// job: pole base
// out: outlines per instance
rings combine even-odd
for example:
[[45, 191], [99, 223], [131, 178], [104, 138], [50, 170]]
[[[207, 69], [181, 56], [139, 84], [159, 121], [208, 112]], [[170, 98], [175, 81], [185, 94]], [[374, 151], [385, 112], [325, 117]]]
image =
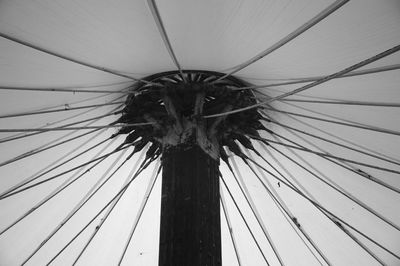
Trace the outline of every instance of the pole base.
[[159, 259], [159, 266], [214, 266], [221, 265], [221, 247], [219, 185], [219, 161], [212, 158], [196, 145], [189, 147], [184, 144], [169, 148], [162, 156], [163, 169], [161, 215]]

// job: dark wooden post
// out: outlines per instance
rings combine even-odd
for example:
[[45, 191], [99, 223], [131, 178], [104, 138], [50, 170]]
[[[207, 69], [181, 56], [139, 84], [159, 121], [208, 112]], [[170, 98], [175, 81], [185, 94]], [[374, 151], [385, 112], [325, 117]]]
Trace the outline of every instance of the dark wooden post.
[[[119, 130], [118, 134], [128, 134], [125, 142], [130, 143], [135, 147], [134, 152], [138, 152], [150, 143], [151, 145], [146, 153], [147, 159], [156, 158], [162, 153], [162, 167], [163, 171], [159, 257], [159, 266], [212, 266], [221, 265], [221, 246], [219, 188], [219, 159], [226, 160], [227, 156], [224, 149], [228, 149], [238, 156], [244, 155], [237, 143], [248, 149], [254, 149], [250, 140], [251, 136], [258, 138], [257, 130], [267, 130], [260, 121], [262, 117], [255, 108], [229, 115], [221, 115], [228, 111], [251, 106], [256, 103], [254, 96], [250, 90], [237, 90], [231, 88], [239, 88], [251, 85], [231, 76], [226, 77], [223, 73], [204, 71], [184, 71], [186, 79], [177, 71], [160, 73], [144, 78], [157, 85], [150, 85], [141, 81], [136, 84], [133, 92], [127, 97], [126, 106], [117, 122], [128, 124]], [[137, 123], [150, 123], [144, 126], [128, 126]]]
[[219, 198], [219, 178], [218, 173], [219, 161], [212, 158], [196, 145], [190, 146], [184, 144], [171, 147], [162, 155], [162, 165], [163, 169], [161, 215], [159, 261], [159, 266], [212, 266], [221, 265], [220, 209]]

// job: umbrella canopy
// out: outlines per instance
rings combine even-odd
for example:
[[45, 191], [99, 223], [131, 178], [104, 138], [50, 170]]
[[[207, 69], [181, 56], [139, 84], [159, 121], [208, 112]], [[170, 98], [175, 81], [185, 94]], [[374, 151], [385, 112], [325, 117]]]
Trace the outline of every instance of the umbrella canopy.
[[[115, 152], [125, 137], [113, 136], [121, 126], [114, 124], [128, 94], [137, 82], [150, 75], [167, 71], [205, 70], [232, 75], [249, 84], [239, 90], [251, 90], [257, 101], [257, 106], [267, 119], [263, 123], [268, 130], [261, 132], [262, 141], [252, 139], [255, 151], [245, 152], [246, 157], [229, 156], [229, 164], [222, 163], [220, 168], [226, 187], [221, 183], [224, 209], [221, 213], [222, 265], [397, 265], [400, 260], [400, 196], [400, 157], [400, 122], [400, 74], [400, 2], [395, 0], [313, 1], [243, 1], [237, 0], [203, 1], [55, 1], [0, 1], [0, 209], [0, 265], [42, 265], [50, 262], [54, 265], [129, 265], [157, 265], [161, 190], [157, 160], [139, 174], [135, 174], [145, 155], [139, 152], [127, 160], [132, 147]], [[125, 194], [118, 193], [128, 185]]]

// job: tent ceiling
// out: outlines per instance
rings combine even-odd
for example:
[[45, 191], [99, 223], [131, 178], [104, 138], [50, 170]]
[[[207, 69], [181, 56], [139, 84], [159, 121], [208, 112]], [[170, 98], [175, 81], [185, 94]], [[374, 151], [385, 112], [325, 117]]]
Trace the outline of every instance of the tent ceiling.
[[[0, 32], [49, 51], [93, 65], [136, 78], [176, 69], [163, 41], [147, 2], [143, 0], [68, 0], [9, 1], [0, 1]], [[315, 16], [334, 1], [305, 0], [301, 1], [229, 0], [158, 0], [157, 5], [171, 45], [182, 68], [227, 72], [270, 47]], [[307, 31], [277, 50], [240, 71], [235, 75], [255, 85], [273, 84], [293, 79], [321, 76], [336, 72], [400, 44], [400, 0], [352, 0]], [[133, 83], [133, 80], [68, 61], [0, 37], [0, 87], [8, 86], [57, 88], [78, 87], [111, 90], [120, 90]], [[336, 79], [289, 97], [293, 99], [336, 99], [400, 104], [399, 69], [379, 73]], [[0, 264], [11, 265], [25, 256], [38, 244], [46, 233], [59, 222], [78, 200], [76, 194], [83, 195], [95, 181], [92, 180], [67, 193], [40, 214], [29, 219], [4, 238], [0, 237]], [[303, 218], [304, 226], [313, 231], [313, 235], [336, 265], [371, 265], [376, 262], [305, 203], [282, 186], [280, 192], [290, 207], [297, 206], [296, 214]], [[386, 108], [297, 103], [275, 101], [272, 107], [296, 113], [327, 118], [321, 113], [356, 122], [400, 132], [400, 108]], [[94, 99], [93, 93], [70, 93], [0, 90], [0, 115], [76, 105], [103, 103], [120, 95], [116, 94]], [[294, 166], [290, 166], [310, 190], [334, 211], [349, 219], [386, 246], [399, 253], [399, 232], [372, 218], [315, 181]], [[335, 135], [367, 147], [372, 150], [398, 159], [400, 148], [399, 136], [349, 128], [301, 118], [300, 120], [312, 124], [312, 128], [281, 113], [270, 113], [278, 120], [314, 134]], [[383, 188], [361, 181], [343, 169], [309, 155], [303, 155], [307, 159], [394, 222], [400, 225], [399, 197]], [[301, 262], [308, 266], [316, 261], [311, 257], [302, 260], [306, 248], [287, 235], [288, 228], [275, 207], [261, 209], [261, 215], [274, 230], [272, 236], [287, 256], [290, 265]], [[11, 186], [30, 173], [37, 171], [62, 153], [76, 146], [71, 145], [0, 168], [0, 188]], [[4, 228], [62, 181], [0, 203], [0, 229]], [[145, 218], [150, 229], [141, 228], [138, 237], [149, 238], [143, 245], [149, 254], [135, 246], [130, 260], [143, 265], [155, 264], [157, 220], [148, 212]], [[63, 131], [0, 144], [0, 163], [61, 136]], [[37, 128], [80, 112], [75, 111], [37, 116], [0, 119], [0, 128]], [[81, 263], [91, 266], [96, 259], [106, 263], [114, 263], [116, 253], [99, 244], [110, 240], [114, 232], [108, 229]], [[145, 181], [140, 181], [128, 201], [124, 203], [125, 210], [135, 203], [130, 212], [119, 211], [119, 217], [126, 222], [120, 226], [128, 230], [128, 219], [134, 216], [145, 190]], [[60, 248], [70, 234], [68, 228], [41, 253], [32, 265], [40, 265]], [[315, 140], [316, 145], [341, 156], [377, 163], [374, 159]], [[272, 201], [265, 200], [264, 190], [252, 176], [248, 184], [258, 206], [272, 206]], [[400, 53], [395, 53], [360, 69], [365, 69], [400, 64]], [[255, 247], [243, 245], [242, 254], [250, 265], [259, 265], [264, 261], [256, 255], [253, 259]], [[398, 175], [371, 169], [371, 173], [394, 186], [400, 187]], [[295, 84], [262, 89], [271, 97], [300, 87], [305, 84]], [[397, 259], [369, 243], [368, 246], [389, 264], [396, 265]], [[80, 219], [86, 219], [105, 202], [105, 196], [86, 208]], [[225, 246], [227, 266], [236, 263], [231, 246]], [[83, 115], [81, 119], [103, 114], [115, 107], [109, 107]], [[237, 234], [244, 244], [252, 241], [242, 229]], [[115, 180], [109, 191], [105, 193], [108, 197], [121, 185]], [[159, 212], [158, 196], [151, 202], [151, 210]], [[103, 125], [115, 121], [114, 117], [108, 117], [95, 125]], [[288, 241], [300, 249], [293, 253], [287, 246]], [[238, 216], [233, 216], [233, 226], [242, 226]], [[116, 250], [122, 244], [114, 239], [110, 241]], [[244, 174], [250, 171], [243, 163], [238, 163]], [[97, 177], [107, 169], [103, 167], [90, 177]], [[270, 126], [279, 133], [286, 132], [277, 125]], [[15, 133], [0, 133], [1, 139]], [[108, 129], [105, 134], [109, 136], [116, 130]], [[278, 156], [281, 161], [289, 165], [288, 160]], [[229, 231], [224, 227], [227, 244]], [[43, 221], [43, 215], [55, 218]], [[271, 250], [267, 249], [269, 257], [274, 257]], [[71, 252], [75, 254], [79, 248], [75, 246]], [[120, 239], [124, 232], [115, 232]], [[393, 166], [382, 162], [382, 166]], [[117, 218], [111, 224], [119, 223]]]

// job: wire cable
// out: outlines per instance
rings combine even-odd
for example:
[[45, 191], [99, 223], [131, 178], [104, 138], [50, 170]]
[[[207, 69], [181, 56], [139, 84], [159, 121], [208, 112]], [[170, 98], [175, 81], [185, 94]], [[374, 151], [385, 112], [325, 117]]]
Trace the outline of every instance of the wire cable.
[[[100, 223], [96, 226], [94, 231], [89, 238], [80, 252], [76, 258], [73, 263], [73, 265], [76, 265], [80, 258], [88, 247], [96, 235], [102, 227], [113, 210], [122, 196], [122, 194], [120, 194], [113, 202], [104, 215], [100, 220]], [[140, 219], [141, 215], [142, 214], [147, 202], [148, 198], [149, 198], [152, 191], [160, 170], [160, 167], [156, 164], [154, 168], [154, 170], [147, 188], [146, 193], [144, 198], [144, 202], [141, 207], [140, 212], [139, 218], [135, 221], [135, 228]], [[128, 183], [132, 176], [130, 175], [129, 174], [122, 187], [122, 188]], [[134, 168], [137, 168], [138, 164], [136, 164]], [[137, 163], [139, 163], [139, 160], [137, 160]]]
[[348, 140], [335, 135], [331, 133], [321, 129], [303, 121], [296, 118], [290, 115], [287, 115], [287, 117], [289, 117], [294, 120], [304, 125], [327, 135], [331, 137], [331, 138], [335, 138], [346, 143], [354, 146], [360, 148], [358, 149], [363, 149], [369, 152], [369, 153], [373, 153], [386, 158], [392, 161], [394, 161], [398, 163], [400, 163], [400, 160], [397, 159], [384, 154], [368, 148], [364, 146], [358, 144]]
[[290, 148], [296, 149], [317, 155], [323, 157], [328, 157], [342, 161], [355, 164], [360, 165], [367, 167], [372, 168], [379, 170], [397, 174], [400, 174], [400, 171], [388, 168], [378, 166], [349, 159], [340, 156], [336, 156], [329, 153], [322, 152], [318, 152], [305, 147], [281, 135], [275, 132], [272, 132], [272, 134], [287, 141], [296, 145], [298, 146], [295, 146], [278, 141], [276, 141], [269, 139], [265, 139], [265, 141], [277, 144], [282, 146], [286, 146]]
[[123, 124], [118, 124], [110, 125], [110, 124], [98, 126], [92, 126], [72, 127], [63, 127], [43, 128], [31, 128], [11, 129], [0, 129], [0, 132], [39, 132], [60, 131], [79, 130], [96, 129], [113, 128], [128, 127], [145, 126], [152, 125], [155, 123], [153, 122], [145, 122], [141, 123]]
[[272, 111], [291, 115], [305, 118], [315, 120], [326, 122], [334, 124], [362, 129], [376, 132], [400, 136], [400, 132], [398, 131], [382, 128], [369, 125], [366, 125], [354, 122], [353, 123], [349, 123], [343, 122], [327, 119], [296, 113], [288, 111], [285, 111], [274, 108], [269, 107], [265, 107], [265, 109]]
[[223, 79], [237, 72], [254, 63], [288, 43], [312, 27], [316, 25], [321, 21], [337, 10], [349, 1], [347, 0], [338, 0], [333, 3], [323, 10], [310, 20], [274, 44], [270, 47], [252, 58], [241, 64], [232, 68], [227, 74], [218, 79], [218, 81]]
[[[93, 165], [87, 169], [85, 171], [85, 168], [81, 168], [76, 172], [72, 175], [60, 185], [25, 213], [19, 217], [12, 223], [0, 232], [0, 236], [1, 235], [10, 229], [18, 223], [36, 211], [46, 203], [62, 192], [76, 181], [83, 177], [84, 175], [88, 173], [106, 159], [109, 157], [104, 157], [104, 158], [98, 161]], [[112, 144], [114, 140], [113, 140], [92, 158], [92, 159], [98, 156], [99, 155], [103, 152]], [[114, 163], [113, 163], [111, 167], [115, 167], [114, 166], [116, 162]], [[84, 172], [81, 174], [79, 173]], [[112, 155], [111, 153], [110, 156]]]
[[[374, 177], [370, 174], [364, 171], [359, 168], [357, 168], [347, 162], [341, 161], [340, 163], [327, 157], [319, 156], [322, 158], [345, 169], [350, 171], [366, 179], [382, 186], [395, 192], [400, 193], [400, 189], [397, 188], [381, 180]], [[303, 141], [307, 142], [307, 143], [315, 148], [320, 150], [324, 153], [327, 153], [319, 147], [308, 141], [303, 139]], [[272, 136], [277, 140], [276, 136]], [[292, 132], [290, 133], [294, 134], [296, 133]], [[297, 145], [299, 144], [293, 143]], [[297, 136], [300, 138], [302, 137]]]
[[90, 93], [111, 94], [128, 94], [132, 92], [127, 92], [127, 91], [120, 90], [114, 91], [116, 90], [99, 90], [89, 89], [69, 88], [71, 89], [65, 88], [54, 88], [50, 87], [46, 88], [40, 87], [28, 87], [8, 86], [0, 86], [0, 90], [24, 91], [32, 91], [53, 92], [58, 92], [79, 93]]
[[[119, 196], [121, 194], [123, 195], [127, 190], [130, 185], [143, 170], [147, 168], [147, 166], [153, 161], [151, 160], [149, 161], [143, 165], [141, 167], [138, 171], [129, 182], [129, 183], [124, 186], [99, 212], [71, 239], [46, 265], [50, 265], [70, 244], [91, 224], [104, 210], [114, 202], [114, 200], [118, 198]], [[121, 197], [119, 198], [119, 199], [123, 198]], [[117, 200], [117, 204], [118, 202], [119, 200]], [[143, 163], [145, 162], [144, 160]]]
[[[400, 227], [395, 224], [389, 220], [361, 201], [343, 188], [339, 186], [339, 189], [336, 184], [336, 186], [330, 183], [319, 176], [303, 165], [302, 165], [298, 162], [286, 154], [278, 150], [272, 146], [271, 145], [272, 148], [289, 160], [322, 182], [331, 188], [361, 207], [375, 216], [379, 219], [395, 229], [399, 231], [400, 231]], [[301, 157], [297, 155], [298, 158], [305, 162]], [[324, 175], [325, 179], [331, 180], [329, 178]], [[292, 151], [295, 155], [294, 151]]]
[[291, 99], [285, 99], [287, 98], [281, 100], [281, 101], [296, 102], [306, 103], [321, 104], [325, 104], [346, 105], [355, 105], [360, 106], [381, 107], [400, 107], [400, 103], [390, 102], [386, 102], [388, 103], [382, 102], [373, 102], [359, 101], [339, 100], [332, 101], [314, 100]]
[[[263, 172], [260, 172], [264, 179], [267, 184], [268, 184], [269, 188], [266, 187], [266, 190], [269, 195], [278, 209], [297, 235], [313, 256], [321, 265], [323, 265], [318, 257], [314, 253], [304, 240], [300, 235], [296, 229], [297, 228], [309, 242], [322, 258], [328, 265], [332, 265], [327, 258], [313, 241], [303, 229], [300, 224], [297, 218], [291, 213], [289, 209], [279, 195], [265, 176]], [[257, 178], [260, 180], [260, 178], [255, 170], [252, 166], [248, 164], [246, 160], [243, 160]]]
[[[29, 87], [25, 86], [17, 86], [17, 88], [21, 88], [22, 89], [27, 88], [28, 90], [33, 89], [45, 90], [60, 89], [73, 89], [90, 88], [107, 87], [121, 85], [130, 83], [129, 84], [133, 83], [130, 81], [122, 81], [120, 82], [103, 83], [91, 85], [80, 85], [60, 86], [33, 86]], [[0, 89], [4, 87], [9, 87], [0, 85]]]
[[[288, 174], [295, 183], [296, 183], [297, 187], [290, 181], [279, 171], [274, 167], [267, 160], [266, 162], [285, 180], [295, 188], [300, 191], [304, 194], [310, 199], [319, 204], [320, 204], [318, 200], [295, 178], [293, 176], [286, 168], [283, 164], [281, 164], [279, 160], [277, 160], [273, 154], [266, 148], [267, 146], [265, 143], [261, 142], [259, 143], [263, 144], [261, 146], [278, 165], [284, 170], [286, 174]], [[325, 216], [329, 218], [329, 220], [333, 222], [335, 226], [336, 226], [352, 239], [353, 241], [368, 253], [378, 262], [382, 265], [386, 265], [387, 264], [383, 263], [381, 259], [377, 256], [363, 243], [348, 230], [343, 227], [334, 217], [330, 216], [329, 217], [324, 213]], [[321, 211], [320, 209], [317, 210]]]
[[284, 175], [275, 167], [267, 160], [264, 161], [280, 176], [284, 179], [288, 181], [288, 183], [292, 184], [293, 182], [297, 185], [293, 185], [303, 192], [305, 194], [311, 199], [317, 202], [317, 199], [303, 186], [301, 182], [299, 182], [295, 176], [272, 154], [266, 147], [269, 147], [264, 143], [260, 141], [260, 146], [273, 160], [285, 173], [286, 175], [290, 177], [291, 181]]
[[74, 107], [71, 107], [67, 104], [65, 104], [64, 108], [52, 110], [39, 111], [35, 112], [28, 112], [12, 114], [2, 115], [1, 114], [0, 118], [8, 118], [24, 116], [34, 115], [52, 113], [57, 112], [74, 111], [72, 110], [86, 109], [96, 107], [100, 107], [119, 104], [123, 104], [126, 102], [124, 101], [117, 101], [119, 102], [101, 103], [103, 104], [90, 105]]
[[[263, 222], [259, 213], [246, 186], [241, 178], [241, 182], [237, 179], [236, 175], [233, 175], [236, 182], [249, 207], [257, 221], [258, 224], [262, 230], [265, 237], [269, 243], [274, 253], [280, 264], [281, 265], [285, 265], [277, 249], [277, 248], [272, 240], [272, 238], [269, 234], [264, 223]], [[236, 171], [240, 177], [241, 177], [241, 175], [238, 168], [236, 168]], [[233, 158], [230, 159], [233, 161]]]
[[0, 167], [1, 167], [6, 165], [20, 160], [34, 155], [36, 154], [52, 148], [56, 147], [74, 140], [78, 139], [95, 132], [102, 129], [102, 128], [98, 128], [71, 138], [67, 139], [68, 140], [61, 141], [52, 145], [48, 145], [54, 142], [69, 136], [76, 132], [72, 132], [61, 137], [46, 144], [34, 149], [24, 153], [6, 161], [0, 163]]
[[[63, 125], [59, 127], [68, 127], [76, 125], [81, 123], [88, 122], [102, 118], [108, 117], [109, 116], [116, 115], [121, 113], [121, 111], [115, 111], [113, 112], [108, 112], [107, 114], [90, 118], [71, 123]], [[15, 140], [24, 138], [29, 137], [43, 133], [48, 131], [41, 131], [37, 132], [32, 133], [23, 134], [19, 134], [6, 138], [0, 140], [0, 143], [3, 143]], [[73, 116], [66, 119], [63, 119], [55, 122], [49, 123], [43, 126], [39, 127], [40, 128], [44, 128], [51, 125], [57, 124], [65, 120], [80, 116], [91, 111], [95, 110], [97, 108], [93, 108], [95, 109], [88, 110], [82, 113]], [[115, 109], [115, 110], [119, 109], [119, 107]]]
[[352, 120], [346, 119], [333, 115], [325, 113], [324, 113], [307, 108], [300, 106], [296, 104], [291, 103], [282, 101], [285, 105], [291, 106], [305, 111], [325, 117], [332, 118], [338, 120], [342, 122], [346, 122], [351, 124], [364, 126], [368, 127], [370, 125], [368, 125], [358, 122]]
[[246, 226], [254, 241], [263, 258], [267, 265], [270, 265], [266, 257], [252, 231], [246, 220], [236, 202], [228, 187], [223, 178], [221, 172], [220, 174], [220, 178], [223, 182], [225, 188], [228, 192], [229, 195], [241, 217]]
[[[21, 265], [25, 265], [48, 241], [78, 212], [102, 187], [106, 184], [121, 167], [125, 164], [127, 160], [123, 160], [123, 161], [109, 176], [108, 174], [111, 170], [114, 166], [122, 157], [128, 151], [126, 150], [115, 159], [114, 163], [107, 170], [96, 182], [83, 197], [74, 207], [67, 215], [47, 236], [29, 255], [23, 262]], [[108, 176], [103, 182], [103, 179], [108, 175]]]
[[343, 144], [315, 135], [302, 130], [297, 129], [293, 127], [280, 123], [273, 119], [270, 119], [271, 122], [289, 130], [295, 131], [314, 138], [333, 144], [362, 154], [372, 157], [376, 159], [382, 160], [390, 163], [395, 164], [400, 166], [400, 163], [395, 161], [378, 156], [368, 152], [363, 151], [359, 149], [353, 148]]
[[[56, 165], [47, 169], [48, 170], [39, 171], [39, 174], [36, 174], [29, 177], [20, 182], [12, 187], [8, 189], [4, 192], [0, 194], [0, 199], [7, 194], [16, 190], [34, 181], [43, 176], [60, 167], [84, 154], [110, 140], [110, 138], [108, 138], [95, 144], [81, 152], [68, 159], [63, 161]], [[104, 132], [99, 131], [93, 138], [97, 137], [99, 135]], [[85, 144], [81, 144], [75, 149], [73, 150], [77, 150], [80, 148]], [[90, 139], [85, 142], [87, 143], [93, 140], [94, 139]], [[61, 158], [65, 158], [64, 156]], [[58, 161], [60, 160], [55, 160]]]
[[[321, 257], [328, 265], [332, 265], [328, 259], [318, 247], [311, 238], [305, 230], [301, 227], [299, 222], [297, 218], [293, 214], [280, 196], [266, 177], [262, 171], [258, 171], [267, 183], [269, 187], [268, 193], [271, 197], [283, 216], [288, 222], [301, 240], [318, 262], [322, 265], [322, 264], [318, 258], [310, 248], [301, 237], [296, 229], [297, 228], [308, 241]], [[277, 169], [256, 150], [253, 150], [256, 154], [281, 176], [283, 176]], [[244, 161], [248, 167], [250, 167], [251, 171], [257, 176], [256, 172], [251, 165], [247, 164], [247, 161]], [[246, 150], [247, 156], [253, 160], [254, 160], [250, 152]], [[236, 166], [237, 172], [239, 167]], [[234, 162], [233, 157], [231, 162]], [[244, 182], [242, 179], [242, 185]], [[290, 219], [286, 218], [289, 217]]]
[[136, 230], [137, 226], [139, 223], [152, 191], [155, 184], [158, 176], [161, 170], [160, 162], [159, 160], [155, 166], [152, 176], [145, 193], [141, 204], [131, 228], [128, 239], [125, 243], [124, 248], [121, 255], [119, 260], [118, 265], [122, 265], [121, 264], [132, 240], [132, 238]]
[[[61, 140], [79, 131], [77, 130], [71, 132], [60, 137], [45, 144], [34, 149], [24, 153], [6, 161], [0, 163], [0, 167], [22, 159], [25, 158], [29, 157], [33, 155], [41, 152], [58, 146], [69, 142], [75, 140], [102, 129], [98, 128], [93, 130], [71, 138], [57, 143], [56, 142]], [[95, 120], [85, 124], [85, 126], [89, 126], [99, 120]], [[113, 109], [112, 112], [115, 110], [117, 109]], [[47, 131], [41, 131], [44, 132], [49, 132]]]
[[123, 150], [129, 147], [130, 146], [125, 146], [127, 147], [120, 147], [113, 151], [105, 154], [101, 156], [87, 162], [81, 164], [77, 166], [58, 174], [40, 181], [36, 183], [20, 189], [6, 195], [0, 198], [0, 200], [17, 194], [37, 186], [55, 179], [66, 174], [76, 170], [87, 165], [102, 159], [108, 156], [121, 150]]
[[220, 196], [221, 194], [220, 200], [222, 208], [229, 232], [232, 243], [235, 253], [236, 258], [239, 266], [241, 266], [242, 265], [236, 242], [234, 235], [232, 226], [230, 221], [229, 216], [224, 198], [223, 191], [224, 190], [220, 189]]
[[295, 94], [299, 92], [304, 91], [333, 79], [337, 78], [347, 73], [376, 61], [394, 53], [400, 51], [400, 45], [391, 48], [381, 53], [369, 58], [349, 67], [344, 69], [340, 71], [327, 76], [309, 84], [303, 86], [292, 91], [287, 92], [277, 96], [261, 102], [242, 108], [240, 108], [229, 111], [216, 114], [204, 116], [204, 118], [210, 118], [214, 117], [225, 116], [231, 114], [237, 113], [256, 108], [261, 106], [265, 106], [275, 101], [280, 100], [287, 97]]
[[[39, 127], [42, 128], [48, 126], [57, 124], [88, 113], [98, 109], [99, 107], [94, 107], [77, 114], [72, 115], [53, 122], [47, 123], [43, 125]], [[0, 139], [0, 143], [6, 142], [17, 139], [24, 138], [25, 136], [29, 136], [38, 134], [40, 133], [35, 133], [27, 134], [21, 133], [19, 134], [18, 134]], [[92, 97], [83, 100], [77, 101], [71, 103], [67, 103], [70, 105], [84, 102], [89, 101], [100, 98], [101, 97]], [[65, 106], [65, 104], [61, 104], [63, 105], [58, 105], [51, 107], [41, 108], [38, 110], [34, 110], [37, 111], [48, 110], [54, 108], [60, 107], [61, 106]], [[123, 106], [122, 104], [118, 106], [105, 114], [109, 114], [116, 113], [119, 108]], [[114, 102], [124, 97], [125, 96], [120, 96], [108, 102]], [[76, 125], [72, 123], [68, 125]]]
[[[84, 142], [85, 143], [80, 144], [76, 147], [57, 159], [53, 161], [33, 174], [32, 174], [26, 178], [25, 178], [13, 186], [0, 193], [0, 198], [4, 195], [15, 189], [17, 187], [19, 187], [26, 182], [28, 183], [31, 182], [30, 180], [41, 174], [66, 158], [93, 140], [89, 139]], [[93, 138], [95, 138], [99, 136], [102, 132], [103, 131], [99, 131]]]
[[280, 135], [274, 132], [273, 134], [279, 137], [295, 144], [299, 146], [296, 146], [285, 143], [279, 141], [275, 141], [270, 139], [264, 138], [265, 141], [269, 143], [273, 143], [281, 146], [285, 146], [289, 148], [295, 149], [314, 154], [318, 156], [331, 158], [346, 162], [364, 166], [367, 167], [372, 168], [383, 171], [398, 174], [400, 174], [400, 171], [383, 167], [378, 166], [356, 161], [342, 157], [336, 156], [331, 154], [320, 152], [313, 150], [307, 148], [294, 142], [287, 139], [287, 138]]
[[87, 63], [62, 54], [39, 46], [34, 44], [27, 41], [22, 40], [7, 34], [0, 32], [0, 37], [2, 37], [10, 41], [15, 42], [20, 44], [42, 52], [71, 62], [88, 67], [94, 69], [111, 74], [129, 79], [131, 80], [143, 82], [143, 83], [152, 85], [157, 86], [159, 86], [159, 84], [155, 84], [151, 82], [144, 80], [138, 79], [128, 75], [123, 74], [117, 71], [103, 67], [97, 66], [93, 64]]
[[181, 76], [184, 81], [186, 81], [186, 78], [174, 52], [171, 44], [166, 31], [158, 9], [155, 0], [147, 0], [148, 5], [150, 9], [156, 24], [161, 36], [165, 46], [167, 49], [169, 54], [178, 70], [179, 70]]
[[[387, 252], [393, 256], [400, 260], [400, 256], [396, 254], [392, 251], [385, 247], [375, 240], [356, 228], [334, 214], [318, 203], [309, 198], [309, 197], [296, 188], [293, 184], [284, 180], [273, 174], [273, 173], [266, 169], [258, 163], [248, 158], [246, 158], [256, 165], [268, 173], [281, 183], [286, 185], [289, 188], [308, 201], [318, 209], [329, 219], [345, 232], [348, 232], [341, 224], [339, 225], [335, 222], [340, 222], [356, 232], [368, 240]], [[370, 251], [366, 246], [361, 243], [356, 242], [374, 258], [376, 259], [378, 257]]]
[[[313, 82], [320, 79], [324, 77], [325, 76], [319, 76], [315, 77], [300, 78], [292, 79], [288, 79], [288, 81], [276, 83], [262, 85], [258, 85], [236, 88], [232, 88], [232, 90], [242, 90], [251, 89], [268, 88], [281, 86], [288, 85], [293, 85], [297, 84]], [[336, 78], [343, 78], [356, 76], [363, 75], [371, 74], [388, 71], [396, 70], [400, 69], [400, 64], [393, 64], [395, 65], [391, 65], [356, 71], [352, 71], [348, 73]], [[287, 101], [290, 99], [286, 99], [283, 101]]]

